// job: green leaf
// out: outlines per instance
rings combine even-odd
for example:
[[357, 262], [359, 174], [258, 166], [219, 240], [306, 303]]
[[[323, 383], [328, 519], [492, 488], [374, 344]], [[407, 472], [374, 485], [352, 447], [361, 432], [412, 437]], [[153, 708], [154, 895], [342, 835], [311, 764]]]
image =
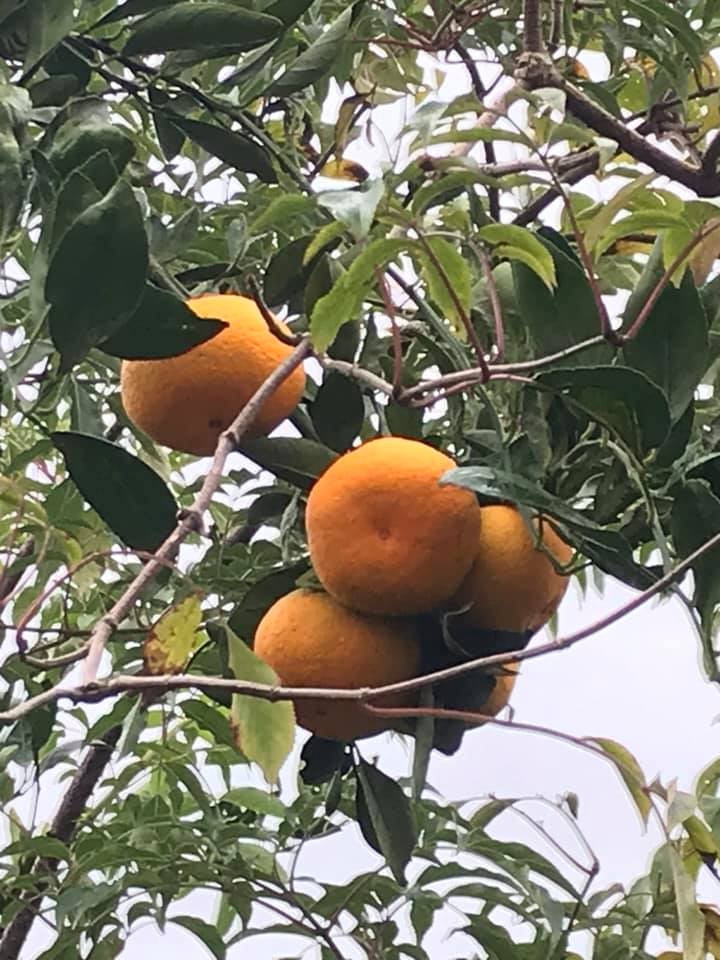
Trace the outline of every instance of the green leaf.
[[[255, 697], [233, 694], [231, 711], [231, 725], [236, 745], [248, 759], [258, 764], [268, 782], [275, 783], [280, 769], [293, 746], [295, 735], [294, 705], [288, 701], [272, 702]], [[228, 645], [230, 667], [236, 679], [275, 686], [279, 684], [278, 678], [272, 668], [257, 657], [250, 649], [229, 627], [225, 627]]]
[[593, 418], [606, 425], [620, 436], [625, 443], [641, 456], [662, 444], [670, 429], [670, 413], [663, 392], [645, 376], [629, 368], [614, 366], [598, 366], [594, 367], [564, 368], [538, 373], [536, 380], [555, 388], [578, 404]]
[[362, 796], [377, 843], [376, 849], [384, 856], [396, 880], [401, 884], [405, 884], [405, 871], [416, 843], [417, 835], [409, 800], [398, 783], [383, 773], [375, 766], [363, 760], [357, 765], [358, 789]]
[[229, 622], [231, 629], [243, 639], [250, 642], [260, 621], [272, 604], [295, 588], [298, 577], [310, 567], [304, 560], [290, 567], [273, 571], [257, 581], [251, 586], [230, 617]]
[[216, 960], [225, 960], [226, 954], [226, 947], [221, 937], [218, 933], [215, 927], [196, 917], [188, 916], [174, 916], [170, 918], [171, 922], [180, 926], [192, 933], [201, 941]]
[[146, 283], [143, 295], [136, 309], [115, 333], [98, 344], [100, 349], [113, 356], [126, 359], [146, 360], [177, 356], [210, 339], [227, 326], [227, 322], [217, 319], [200, 318], [173, 294]]
[[13, 132], [0, 126], [0, 246], [14, 229], [23, 204], [24, 193], [23, 184], [23, 172], [20, 149], [17, 141]]
[[26, 72], [36, 65], [52, 48], [72, 31], [74, 23], [74, 0], [28, 0], [23, 8], [27, 27], [28, 42], [22, 71]]
[[329, 781], [343, 765], [343, 761], [347, 758], [347, 745], [340, 741], [327, 739], [312, 735], [303, 746], [300, 757], [302, 765], [299, 776], [306, 785], [317, 785]]
[[272, 437], [274, 438], [260, 438], [245, 442], [240, 449], [243, 454], [281, 479], [306, 491], [336, 457], [336, 453], [320, 443], [303, 438]]
[[[671, 524], [674, 546], [679, 559], [683, 559], [695, 551], [711, 537], [720, 531], [720, 500], [713, 492], [707, 480], [689, 479], [681, 486], [673, 489]], [[720, 600], [720, 547], [716, 547], [702, 555], [693, 565], [694, 587], [693, 603], [698, 610], [705, 625], [711, 626], [714, 607]]]
[[483, 466], [453, 468], [442, 476], [441, 483], [451, 483], [468, 488], [492, 501], [508, 501], [537, 510], [557, 521], [565, 538], [573, 544], [602, 570], [632, 585], [640, 587], [649, 586], [653, 581], [651, 574], [634, 561], [629, 543], [620, 533], [595, 523], [579, 511], [572, 508], [562, 499], [549, 494], [540, 487], [517, 475]]
[[52, 442], [63, 454], [69, 474], [83, 496], [121, 540], [133, 549], [155, 551], [176, 526], [177, 504], [163, 480], [147, 465], [117, 445], [97, 437], [71, 432], [56, 432], [51, 435]]
[[280, 248], [272, 257], [265, 272], [263, 283], [263, 297], [268, 306], [275, 307], [288, 302], [297, 294], [304, 289], [314, 266], [314, 261], [305, 260], [305, 253], [311, 241], [311, 236], [301, 236]]
[[148, 260], [147, 241], [141, 212], [131, 188], [121, 180], [108, 194], [82, 212], [62, 237], [50, 259], [45, 285], [45, 296], [51, 307], [49, 320], [51, 337], [62, 358], [61, 369], [67, 371], [93, 347], [121, 327], [126, 317], [134, 311], [144, 292]]
[[627, 788], [640, 815], [644, 824], [647, 824], [652, 805], [647, 794], [648, 787], [642, 770], [637, 760], [626, 747], [616, 741], [605, 738], [587, 737], [583, 740], [598, 746], [614, 765]]
[[196, 698], [182, 701], [180, 705], [184, 713], [201, 729], [211, 734], [218, 745], [234, 746], [234, 740], [227, 719], [226, 713], [222, 713], [215, 707], [211, 706], [203, 700]]
[[453, 244], [444, 238], [437, 236], [428, 236], [425, 241], [429, 250], [422, 243], [415, 246], [412, 252], [413, 259], [419, 262], [422, 276], [427, 286], [430, 299], [436, 304], [440, 312], [451, 324], [454, 330], [464, 336], [465, 327], [462, 320], [462, 313], [467, 320], [470, 311], [472, 278], [467, 261]]
[[224, 54], [251, 50], [271, 40], [279, 34], [283, 26], [280, 20], [228, 2], [213, 2], [209, 0], [201, 4], [181, 2], [145, 17], [135, 25], [123, 51], [127, 55], [143, 55], [181, 50], [200, 51], [209, 48], [213, 51], [220, 51]]
[[37, 836], [26, 838], [11, 844], [0, 851], [0, 856], [13, 856], [19, 854], [26, 856], [30, 854], [70, 862], [72, 858], [71, 852], [63, 842], [56, 838], [49, 836]]
[[179, 2], [179, 0], [127, 0], [107, 13], [97, 25], [104, 24], [120, 21], [131, 17], [144, 15], [156, 11], [158, 8], [167, 7]]
[[167, 118], [164, 108], [171, 104], [171, 99], [164, 91], [151, 86], [148, 91], [148, 95], [152, 110], [153, 123], [158, 142], [167, 161], [171, 160], [180, 153], [186, 139], [185, 135], [172, 121]]
[[365, 248], [353, 261], [347, 270], [337, 279], [329, 293], [319, 299], [314, 306], [310, 327], [314, 348], [320, 352], [324, 351], [333, 341], [340, 327], [346, 322], [356, 317], [367, 293], [376, 268], [384, 266], [408, 247], [408, 241], [403, 239], [389, 238], [380, 238], [370, 242]]
[[313, 402], [310, 407], [311, 418], [320, 440], [330, 448], [339, 452], [349, 449], [361, 430], [364, 420], [365, 407], [362, 392], [357, 382], [339, 372], [330, 371], [324, 378]]
[[220, 798], [220, 803], [230, 803], [242, 809], [251, 810], [259, 814], [273, 816], [283, 819], [287, 816], [287, 809], [279, 798], [255, 787], [241, 787], [231, 789]]
[[291, 63], [281, 77], [272, 84], [268, 92], [272, 96], [284, 98], [309, 86], [327, 73], [342, 51], [342, 44], [348, 32], [353, 19], [354, 7], [350, 6], [328, 26], [328, 27], [295, 61]]
[[530, 231], [521, 227], [507, 224], [489, 224], [480, 228], [478, 232], [478, 237], [496, 248], [495, 252], [499, 256], [505, 255], [512, 259], [511, 250], [522, 251], [527, 255], [523, 259], [524, 263], [535, 272], [549, 290], [553, 289], [556, 285], [555, 261], [550, 252], [552, 248]]
[[682, 939], [682, 960], [701, 960], [707, 954], [704, 947], [705, 929], [705, 918], [697, 902], [695, 881], [687, 871], [680, 855], [674, 844], [669, 842], [667, 846], [670, 858], [677, 911]]
[[[546, 236], [538, 236], [538, 240], [549, 253], [554, 263], [556, 284], [553, 292], [527, 265], [516, 260], [511, 263], [519, 315], [526, 326], [538, 356], [555, 353], [598, 334], [600, 329], [596, 305], [586, 277], [578, 261]], [[609, 346], [603, 344], [583, 352], [583, 361], [590, 364], [608, 362], [612, 355]], [[554, 367], [574, 365], [573, 357], [555, 362]]]
[[636, 336], [623, 347], [624, 359], [628, 365], [640, 371], [660, 387], [667, 399], [673, 422], [680, 418], [691, 401], [709, 362], [708, 324], [703, 305], [688, 272], [679, 287], [666, 286]]
[[286, 27], [291, 25], [297, 21], [311, 6], [314, 0], [276, 0], [263, 11], [270, 16], [277, 17]]
[[197, 595], [191, 595], [171, 607], [157, 620], [146, 636], [143, 643], [143, 660], [146, 673], [153, 675], [168, 674], [181, 672], [193, 650], [202, 642], [202, 635], [199, 631], [202, 614], [201, 604]]
[[597, 242], [595, 250], [596, 255], [600, 255], [618, 240], [634, 233], [641, 233], [669, 228], [683, 227], [684, 223], [682, 215], [660, 210], [637, 211], [612, 224], [602, 235]]
[[[347, 227], [356, 240], [363, 240], [368, 234], [372, 226], [377, 207], [385, 192], [385, 183], [380, 177], [366, 181], [362, 186], [349, 189], [337, 189], [325, 191], [317, 195], [318, 202], [332, 213], [335, 220]], [[324, 229], [329, 230], [331, 223]]]
[[67, 179], [75, 171], [81, 168], [84, 175], [89, 178], [102, 194], [106, 193], [115, 183], [135, 153], [135, 146], [131, 137], [122, 127], [112, 121], [108, 105], [94, 97], [88, 97], [70, 104], [63, 114], [65, 120], [54, 135], [47, 158], [63, 180]]
[[[265, 183], [277, 183], [277, 177], [266, 149], [243, 134], [218, 124], [211, 124], [167, 112], [166, 117], [188, 137], [204, 150], [238, 171], [255, 174]], [[234, 8], [239, 11], [243, 8]]]

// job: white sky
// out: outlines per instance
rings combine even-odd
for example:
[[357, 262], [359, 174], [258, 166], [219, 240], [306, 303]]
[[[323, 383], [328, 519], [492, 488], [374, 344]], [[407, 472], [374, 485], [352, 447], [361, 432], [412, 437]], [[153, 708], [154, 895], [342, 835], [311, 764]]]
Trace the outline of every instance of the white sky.
[[[697, 772], [720, 753], [716, 718], [720, 713], [720, 692], [702, 677], [697, 641], [686, 613], [677, 600], [649, 604], [626, 619], [569, 650], [525, 663], [512, 700], [516, 720], [552, 727], [575, 736], [592, 735], [617, 739], [636, 755], [649, 781], [658, 773], [664, 782], [677, 777], [679, 788], [690, 790]], [[656, 829], [644, 830], [614, 769], [601, 759], [575, 747], [543, 736], [488, 726], [469, 734], [455, 757], [433, 756], [428, 780], [450, 800], [487, 797], [544, 796], [555, 800], [570, 790], [579, 795], [579, 823], [602, 865], [594, 889], [619, 881], [627, 883], [646, 869], [648, 858], [661, 839]], [[362, 870], [379, 865], [379, 858], [368, 849], [355, 828], [340, 837], [309, 845], [302, 865], [305, 873], [332, 882], [345, 882]], [[192, 935], [170, 924], [163, 935], [150, 925], [137, 928], [122, 956], [128, 960], [144, 960], [152, 952], [172, 952], [183, 960], [202, 960], [210, 954]], [[613, 610], [632, 594], [620, 584], [609, 580], [603, 597], [591, 588], [583, 601], [576, 586], [571, 587], [560, 611], [561, 634], [570, 632]], [[276, 960], [299, 953], [299, 940], [291, 937], [260, 937], [243, 942], [229, 952], [230, 959]], [[379, 753], [382, 770], [392, 775], [407, 775], [411, 756], [398, 742], [384, 737], [365, 742], [364, 754]], [[447, 942], [445, 937], [456, 921], [450, 916], [424, 942], [433, 960], [470, 955], [471, 947], [460, 935]], [[553, 857], [541, 839], [512, 814], [505, 814], [490, 831], [499, 838], [523, 840]], [[346, 153], [377, 175], [383, 158], [383, 140], [378, 137], [373, 148], [363, 139], [354, 142]], [[185, 900], [175, 911], [213, 921], [214, 898], [200, 893]], [[392, 143], [403, 122], [401, 108], [383, 108], [376, 113], [386, 139]], [[20, 960], [33, 960], [52, 941], [43, 925], [37, 923]], [[439, 94], [448, 100], [467, 88], [464, 71], [452, 68]], [[526, 806], [527, 811], [539, 815], [553, 835], [564, 841], [567, 836], [559, 818], [550, 810]], [[703, 879], [701, 893], [707, 902], [718, 901], [720, 888]], [[338, 99], [333, 97], [324, 113], [332, 123]], [[292, 783], [291, 763], [284, 773], [285, 783]], [[320, 952], [312, 948], [304, 956], [314, 960]]]

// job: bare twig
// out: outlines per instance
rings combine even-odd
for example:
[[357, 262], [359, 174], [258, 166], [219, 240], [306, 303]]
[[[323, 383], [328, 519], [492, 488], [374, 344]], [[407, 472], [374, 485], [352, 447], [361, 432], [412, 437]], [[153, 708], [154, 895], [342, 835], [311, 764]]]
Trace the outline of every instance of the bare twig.
[[299, 343], [301, 338], [295, 335], [288, 333], [280, 324], [265, 302], [259, 285], [255, 277], [251, 275], [246, 278], [246, 283], [255, 302], [257, 307], [266, 323], [271, 334], [284, 343], [291, 346], [295, 346]]
[[200, 519], [207, 509], [221, 480], [225, 462], [229, 454], [235, 449], [266, 401], [277, 388], [311, 352], [310, 342], [304, 339], [268, 377], [237, 416], [228, 429], [221, 434], [212, 463], [201, 488], [196, 496], [190, 509], [183, 512], [176, 527], [104, 617], [95, 626], [89, 640], [89, 651], [85, 662], [84, 679], [86, 683], [95, 679], [102, 654], [108, 639], [131, 609], [144, 589], [168, 561], [172, 561], [182, 543], [190, 533], [198, 527]]
[[394, 392], [393, 385], [377, 375], [349, 361], [337, 360], [323, 357], [318, 360], [324, 369], [337, 371], [367, 386], [373, 390], [392, 396]]
[[495, 345], [495, 359], [499, 361], [503, 359], [505, 350], [505, 342], [504, 325], [502, 309], [493, 272], [490, 258], [486, 251], [482, 249], [477, 250], [486, 284], [493, 316]]
[[393, 371], [392, 396], [398, 396], [402, 388], [402, 375], [403, 371], [402, 360], [402, 347], [400, 333], [397, 322], [396, 311], [387, 281], [381, 269], [377, 266], [374, 271], [377, 284], [380, 290], [386, 314], [390, 322], [391, 328], [393, 352]]

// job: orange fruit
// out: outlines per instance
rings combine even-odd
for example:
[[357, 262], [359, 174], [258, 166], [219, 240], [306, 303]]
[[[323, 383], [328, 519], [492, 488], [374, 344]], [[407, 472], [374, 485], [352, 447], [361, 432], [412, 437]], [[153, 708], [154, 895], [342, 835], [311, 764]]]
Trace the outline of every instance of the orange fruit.
[[[452, 600], [449, 609], [458, 610], [467, 606], [467, 611], [451, 619], [451, 627], [524, 632], [538, 630], [548, 621], [557, 608], [568, 585], [568, 577], [557, 572], [548, 556], [535, 542], [518, 509], [507, 505], [490, 505], [480, 508], [481, 518], [475, 546], [473, 563], [467, 576]], [[533, 523], [541, 532], [543, 546], [561, 566], [568, 564], [574, 551], [556, 532], [546, 518]]]
[[508, 705], [517, 677], [519, 666], [517, 662], [509, 662], [502, 667], [506, 672], [495, 674], [495, 685], [487, 699], [478, 710], [479, 713], [494, 717], [498, 714]]
[[368, 442], [335, 460], [313, 486], [307, 503], [306, 520], [309, 550], [314, 569], [325, 589], [341, 603], [368, 614], [407, 615], [432, 610], [441, 605], [455, 592], [470, 567], [477, 540], [477, 527], [480, 514], [475, 496], [467, 490], [437, 482], [454, 464], [451, 458], [428, 445], [410, 439], [387, 437]]
[[[410, 679], [418, 674], [420, 659], [419, 639], [415, 625], [411, 620], [387, 619], [362, 615], [347, 609], [323, 592], [298, 589], [284, 596], [270, 607], [257, 627], [254, 640], [254, 652], [274, 669], [284, 686], [332, 689], [355, 689], [363, 687], [375, 687]], [[352, 701], [309, 699], [295, 701], [296, 721], [307, 730], [327, 739], [350, 740], [375, 734], [393, 726], [392, 720], [372, 716], [358, 703]], [[415, 702], [416, 694], [412, 692], [406, 695], [386, 698], [375, 705], [400, 706]]]
[[[226, 429], [272, 371], [288, 356], [292, 348], [271, 334], [254, 300], [234, 294], [213, 294], [188, 300], [187, 305], [198, 317], [219, 319], [229, 323], [216, 336], [178, 356], [151, 360], [125, 360], [121, 367], [121, 388], [123, 405], [130, 420], [159, 444], [202, 457], [213, 454], [221, 431]], [[301, 366], [291, 373], [264, 404], [245, 438], [267, 434], [293, 412], [304, 390], [305, 375]]]

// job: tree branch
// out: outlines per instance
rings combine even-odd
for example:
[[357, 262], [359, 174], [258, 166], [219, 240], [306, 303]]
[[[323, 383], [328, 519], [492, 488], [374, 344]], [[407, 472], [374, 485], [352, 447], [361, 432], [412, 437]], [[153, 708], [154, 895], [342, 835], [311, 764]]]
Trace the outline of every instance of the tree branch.
[[223, 690], [270, 701], [315, 699], [353, 701], [365, 703], [378, 698], [409, 692], [480, 669], [487, 670], [509, 663], [534, 658], [566, 649], [616, 623], [670, 586], [707, 552], [720, 545], [720, 533], [717, 533], [655, 583], [612, 612], [571, 634], [535, 647], [477, 658], [404, 681], [373, 688], [302, 688], [272, 686], [232, 679], [186, 674], [153, 676], [139, 675], [122, 675], [63, 689], [57, 686], [0, 713], [0, 724], [14, 722], [41, 706], [65, 698], [78, 702], [95, 702], [129, 692], [136, 693], [153, 692], [162, 694], [173, 690], [192, 689], [203, 691]]
[[204, 481], [189, 510], [183, 511], [176, 527], [104, 617], [97, 624], [90, 635], [83, 676], [86, 684], [96, 677], [101, 657], [108, 639], [134, 605], [141, 593], [168, 561], [172, 561], [181, 544], [192, 531], [197, 529], [220, 483], [226, 459], [237, 447], [265, 402], [276, 389], [311, 352], [309, 340], [303, 340], [267, 378], [254, 394], [229, 427], [221, 434], [212, 463]]
[[523, 45], [525, 53], [536, 54], [543, 53], [545, 48], [542, 30], [541, 0], [524, 0], [523, 7]]

